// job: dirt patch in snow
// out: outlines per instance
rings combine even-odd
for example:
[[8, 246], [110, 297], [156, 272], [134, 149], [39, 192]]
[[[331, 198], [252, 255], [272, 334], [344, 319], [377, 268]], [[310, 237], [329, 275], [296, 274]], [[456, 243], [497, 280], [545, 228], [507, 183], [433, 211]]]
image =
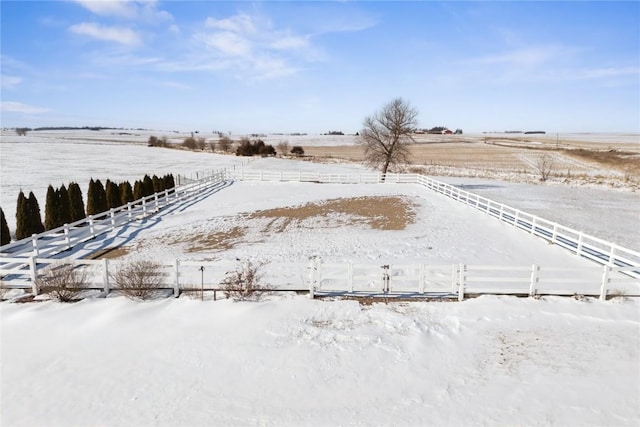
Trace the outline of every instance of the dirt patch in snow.
[[237, 226], [227, 230], [212, 233], [193, 235], [189, 236], [180, 243], [188, 243], [187, 251], [191, 253], [209, 250], [214, 250], [218, 251], [232, 249], [237, 243], [241, 242], [245, 235], [245, 229]]
[[284, 233], [290, 226], [304, 226], [305, 221], [317, 218], [333, 218], [339, 226], [358, 225], [367, 225], [376, 230], [403, 230], [410, 224], [414, 223], [415, 219], [414, 204], [404, 197], [396, 196], [379, 196], [377, 197], [362, 197], [331, 199], [316, 203], [310, 203], [300, 206], [277, 208], [251, 213], [247, 218], [252, 219], [265, 218], [272, 219], [266, 229]]
[[103, 249], [96, 252], [91, 255], [88, 259], [95, 259], [99, 260], [104, 259], [115, 259], [126, 256], [134, 250], [129, 246], [122, 246], [116, 247]]
[[[255, 243], [270, 235], [309, 229], [330, 229], [362, 226], [377, 230], [395, 231], [402, 230], [415, 222], [417, 206], [410, 198], [402, 196], [376, 196], [329, 199], [297, 206], [288, 206], [245, 213], [230, 217], [217, 218], [219, 229], [213, 232], [201, 230], [188, 233], [167, 233], [157, 238], [162, 245], [183, 245], [186, 252], [191, 253], [212, 251], [216, 252], [229, 250], [240, 244], [247, 243]], [[143, 245], [152, 246], [159, 242], [147, 241]]]

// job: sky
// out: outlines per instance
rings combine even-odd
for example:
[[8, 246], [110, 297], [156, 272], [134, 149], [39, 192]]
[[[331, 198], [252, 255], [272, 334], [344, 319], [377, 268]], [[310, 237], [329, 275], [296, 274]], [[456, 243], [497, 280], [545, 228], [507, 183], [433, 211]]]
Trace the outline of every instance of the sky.
[[543, 130], [549, 132], [640, 132], [640, 2], [553, 2], [319, 1], [210, 2], [206, 1], [1, 1], [1, 127], [98, 126], [208, 132], [255, 133], [322, 133], [335, 130], [351, 134], [361, 129], [363, 120], [399, 96], [418, 111], [418, 128], [444, 126], [469, 132], [517, 130]]

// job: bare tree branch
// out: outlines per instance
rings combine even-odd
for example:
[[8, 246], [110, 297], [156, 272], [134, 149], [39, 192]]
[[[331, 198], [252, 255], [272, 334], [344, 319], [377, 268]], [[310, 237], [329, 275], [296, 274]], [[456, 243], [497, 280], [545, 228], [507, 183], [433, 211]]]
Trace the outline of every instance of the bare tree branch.
[[371, 116], [366, 117], [363, 122], [363, 127], [356, 142], [363, 147], [366, 161], [371, 167], [380, 168], [383, 175], [387, 173], [390, 166], [408, 163], [409, 157], [408, 144], [415, 142], [412, 135], [417, 123], [417, 110], [401, 98], [396, 98]]

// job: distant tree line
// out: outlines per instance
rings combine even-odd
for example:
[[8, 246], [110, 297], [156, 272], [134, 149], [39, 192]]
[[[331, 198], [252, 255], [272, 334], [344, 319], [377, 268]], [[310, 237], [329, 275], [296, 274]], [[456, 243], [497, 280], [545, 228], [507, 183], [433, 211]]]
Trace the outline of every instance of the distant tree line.
[[[133, 186], [127, 181], [117, 183], [107, 179], [104, 186], [100, 180], [90, 180], [87, 192], [87, 198], [86, 209], [80, 186], [75, 182], [56, 188], [49, 184], [46, 196], [44, 222], [42, 220], [40, 206], [32, 191], [27, 198], [22, 190], [19, 194], [16, 209], [16, 228], [15, 237], [17, 241], [30, 236], [84, 219], [88, 215], [99, 215], [110, 210], [166, 190], [174, 191], [175, 181], [173, 174], [168, 174], [161, 177], [145, 175], [143, 179], [135, 181]], [[1, 244], [5, 245], [11, 241], [11, 237], [4, 213], [0, 207], [1, 221]]]

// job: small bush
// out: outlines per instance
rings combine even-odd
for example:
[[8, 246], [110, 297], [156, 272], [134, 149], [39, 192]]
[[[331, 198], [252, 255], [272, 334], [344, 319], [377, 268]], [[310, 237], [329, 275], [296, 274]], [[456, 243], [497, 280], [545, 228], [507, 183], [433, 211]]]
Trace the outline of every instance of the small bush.
[[281, 155], [285, 155], [290, 152], [290, 146], [288, 141], [282, 141], [278, 143], [277, 148], [278, 151]]
[[264, 156], [275, 155], [276, 151], [272, 145], [265, 145], [264, 141], [259, 139], [252, 142], [248, 138], [243, 138], [240, 142], [240, 146], [236, 150], [236, 156], [247, 156], [260, 155]]
[[113, 276], [116, 286], [127, 298], [145, 300], [154, 297], [162, 286], [163, 282], [163, 276], [160, 265], [151, 261], [145, 260], [132, 261], [120, 268]]
[[295, 146], [291, 149], [290, 153], [298, 156], [302, 156], [304, 155], [304, 151], [303, 147], [299, 146]]
[[554, 167], [554, 160], [552, 156], [548, 153], [544, 153], [537, 158], [534, 165], [536, 171], [540, 176], [540, 181], [545, 182], [551, 174]]
[[52, 265], [44, 270], [44, 274], [37, 276], [36, 283], [40, 291], [49, 295], [56, 300], [62, 302], [69, 302], [77, 300], [86, 287], [87, 276], [86, 271], [69, 264], [60, 263]]
[[221, 136], [217, 144], [219, 150], [225, 153], [229, 152], [232, 148], [233, 142], [228, 136]]
[[266, 263], [265, 262], [255, 263], [248, 261], [242, 263], [233, 271], [227, 272], [225, 278], [222, 283], [223, 291], [226, 297], [238, 301], [253, 299], [259, 300], [264, 292], [268, 292], [269, 288], [262, 283], [263, 277], [262, 269]]
[[16, 128], [16, 134], [19, 136], [24, 136], [28, 134], [26, 133], [32, 129], [25, 127], [21, 127], [23, 128]]
[[195, 137], [188, 137], [183, 140], [182, 145], [184, 147], [191, 150], [195, 150], [198, 146], [198, 143]]

